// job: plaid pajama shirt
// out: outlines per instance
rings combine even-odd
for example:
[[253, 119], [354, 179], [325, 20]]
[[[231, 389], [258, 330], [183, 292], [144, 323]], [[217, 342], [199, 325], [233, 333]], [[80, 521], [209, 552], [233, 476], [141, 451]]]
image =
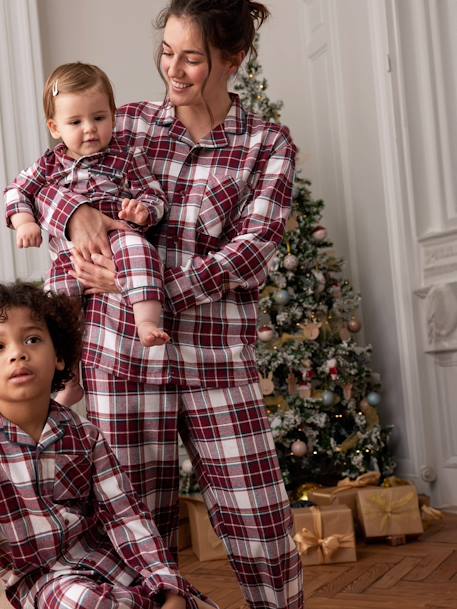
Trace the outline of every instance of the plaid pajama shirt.
[[[135, 198], [148, 209], [148, 219], [145, 229], [156, 225], [163, 216], [166, 200], [160, 185], [151, 172], [148, 159], [139, 147], [129, 148], [120, 140], [113, 136], [108, 148], [98, 153], [75, 160], [66, 154], [67, 148], [63, 143], [49, 150], [29, 168], [21, 172], [5, 190], [6, 215], [7, 223], [11, 228], [11, 215], [18, 213], [27, 213], [34, 216], [39, 225], [46, 228], [47, 222], [46, 217], [54, 212], [61, 198], [71, 196], [74, 202], [87, 203], [113, 219], [118, 219], [122, 198]], [[118, 272], [117, 283], [127, 306], [143, 300], [158, 300], [163, 302], [163, 269], [155, 249], [137, 232], [146, 230], [131, 223], [131, 231], [116, 230], [109, 233], [109, 237], [115, 265]], [[71, 244], [64, 235], [58, 236], [50, 234], [49, 247], [53, 262], [46, 283], [48, 289], [81, 297], [84, 288], [67, 273], [72, 267], [70, 258]], [[60, 194], [49, 199], [46, 194], [49, 185]]]
[[[281, 241], [290, 208], [295, 149], [286, 128], [263, 121], [243, 109], [236, 94], [226, 120], [196, 145], [169, 105], [158, 105], [148, 102], [126, 105], [118, 110], [117, 132], [131, 146], [141, 146], [170, 203], [165, 222], [149, 235], [165, 266], [164, 328], [172, 338], [167, 345], [144, 349], [135, 336], [132, 315], [120, 300], [114, 309], [105, 295], [93, 297], [86, 308], [87, 325], [83, 358], [83, 377], [89, 418], [100, 427], [138, 490], [154, 514], [158, 527], [174, 552], [176, 546], [178, 465], [177, 430], [181, 434], [194, 464], [214, 527], [223, 540], [249, 606], [255, 609], [303, 609], [302, 567], [290, 535], [290, 511], [259, 387], [255, 357], [256, 325], [259, 288], [266, 279], [267, 263]], [[47, 217], [47, 231], [61, 237], [77, 202], [60, 196], [56, 210]], [[50, 201], [60, 193], [50, 187], [46, 193]]]
[[158, 532], [149, 512], [134, 493], [128, 478], [121, 469], [110, 448], [98, 429], [75, 413], [51, 401], [48, 418], [38, 444], [13, 423], [0, 415], [0, 575], [10, 602], [19, 609], [33, 609], [40, 607], [78, 609], [108, 608], [151, 609], [158, 606], [158, 596], [165, 591], [174, 591], [189, 599], [189, 606], [195, 607], [193, 597], [202, 595], [177, 573], [175, 563]]

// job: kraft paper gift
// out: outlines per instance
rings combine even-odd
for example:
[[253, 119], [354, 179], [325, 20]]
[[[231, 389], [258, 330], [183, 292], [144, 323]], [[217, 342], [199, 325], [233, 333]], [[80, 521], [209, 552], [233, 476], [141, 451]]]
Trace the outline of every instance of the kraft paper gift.
[[345, 505], [330, 506], [293, 509], [295, 540], [303, 565], [313, 565], [356, 561], [355, 537], [351, 510]]
[[364, 489], [359, 491], [357, 497], [359, 516], [366, 538], [376, 538], [399, 535], [417, 535], [423, 533], [423, 527], [419, 510], [417, 492], [413, 485], [408, 485], [388, 488]]
[[187, 505], [190, 527], [190, 532], [192, 544], [192, 550], [200, 561], [216, 560], [225, 559], [227, 556], [223, 542], [216, 536], [210, 521], [206, 506], [201, 496], [181, 496], [181, 500]]
[[361, 488], [365, 488], [369, 486], [377, 487], [381, 475], [377, 472], [368, 472], [353, 480], [346, 478], [340, 481], [337, 486], [317, 489], [308, 492], [309, 500], [317, 505], [322, 506], [339, 504], [343, 504], [350, 508], [352, 512], [354, 520], [358, 521], [357, 504], [357, 493]]

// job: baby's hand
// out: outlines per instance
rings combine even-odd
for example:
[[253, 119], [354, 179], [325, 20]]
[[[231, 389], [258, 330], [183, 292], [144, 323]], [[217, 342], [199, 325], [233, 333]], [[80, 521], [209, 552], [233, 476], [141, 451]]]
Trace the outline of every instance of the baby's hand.
[[34, 222], [27, 222], [17, 227], [16, 232], [16, 244], [18, 248], [40, 247], [42, 241], [41, 230], [38, 224]]
[[185, 598], [176, 594], [172, 592], [168, 592], [166, 595], [166, 599], [163, 605], [162, 604], [162, 609], [186, 609], [187, 604]]
[[149, 212], [145, 205], [139, 202], [135, 199], [131, 199], [125, 198], [122, 202], [122, 208], [118, 215], [118, 217], [122, 220], [131, 222], [141, 226], [145, 225], [147, 223], [149, 216]]

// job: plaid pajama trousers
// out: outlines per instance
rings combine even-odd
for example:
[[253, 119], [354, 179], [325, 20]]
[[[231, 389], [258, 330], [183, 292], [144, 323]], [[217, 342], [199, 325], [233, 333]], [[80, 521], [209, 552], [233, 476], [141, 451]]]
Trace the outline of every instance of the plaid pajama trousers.
[[82, 367], [88, 418], [101, 429], [133, 483], [153, 514], [160, 532], [176, 556], [177, 550], [179, 467], [177, 437], [179, 432], [193, 463], [214, 529], [225, 545], [231, 563], [249, 606], [253, 609], [303, 609], [302, 565], [291, 536], [291, 514], [261, 394], [257, 384], [224, 389], [181, 388], [168, 385], [140, 384], [117, 378], [99, 369]]
[[[112, 230], [108, 235], [116, 271], [116, 283], [122, 295], [130, 305], [140, 300], [159, 300], [162, 304], [164, 299], [163, 286], [163, 266], [156, 250], [143, 236], [132, 231]], [[73, 268], [70, 258], [71, 250], [66, 249], [59, 252], [52, 264], [46, 284], [47, 289], [57, 292], [64, 292], [73, 296], [82, 296], [85, 288], [81, 283], [68, 274]]]
[[[54, 572], [43, 575], [31, 585], [27, 576], [21, 584], [17, 594], [11, 601], [17, 609], [160, 609], [164, 598], [162, 594], [158, 599], [144, 583], [134, 582], [129, 586], [114, 582], [107, 583], [105, 579], [90, 572], [82, 572], [76, 568], [73, 572], [67, 568], [65, 575]], [[187, 602], [188, 609], [199, 609], [199, 604], [195, 597], [188, 597]]]

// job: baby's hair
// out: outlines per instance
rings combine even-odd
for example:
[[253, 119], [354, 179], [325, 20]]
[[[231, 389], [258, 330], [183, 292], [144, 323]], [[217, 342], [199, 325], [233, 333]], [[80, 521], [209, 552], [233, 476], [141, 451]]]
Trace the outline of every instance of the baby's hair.
[[113, 90], [111, 83], [106, 73], [95, 65], [87, 64], [80, 62], [74, 62], [61, 65], [55, 69], [46, 81], [43, 94], [43, 104], [46, 120], [53, 119], [55, 111], [55, 98], [61, 93], [80, 93], [94, 87], [99, 87], [108, 97], [111, 111], [114, 115], [116, 108]]
[[82, 319], [80, 302], [64, 294], [57, 294], [50, 292], [46, 292], [35, 284], [19, 281], [9, 284], [0, 284], [0, 324], [8, 320], [8, 310], [21, 307], [25, 307], [29, 309], [35, 319], [45, 323], [50, 334], [57, 357], [63, 360], [65, 365], [63, 370], [56, 370], [52, 383], [51, 392], [63, 389], [65, 383], [74, 376], [73, 371], [79, 363], [82, 346]]

